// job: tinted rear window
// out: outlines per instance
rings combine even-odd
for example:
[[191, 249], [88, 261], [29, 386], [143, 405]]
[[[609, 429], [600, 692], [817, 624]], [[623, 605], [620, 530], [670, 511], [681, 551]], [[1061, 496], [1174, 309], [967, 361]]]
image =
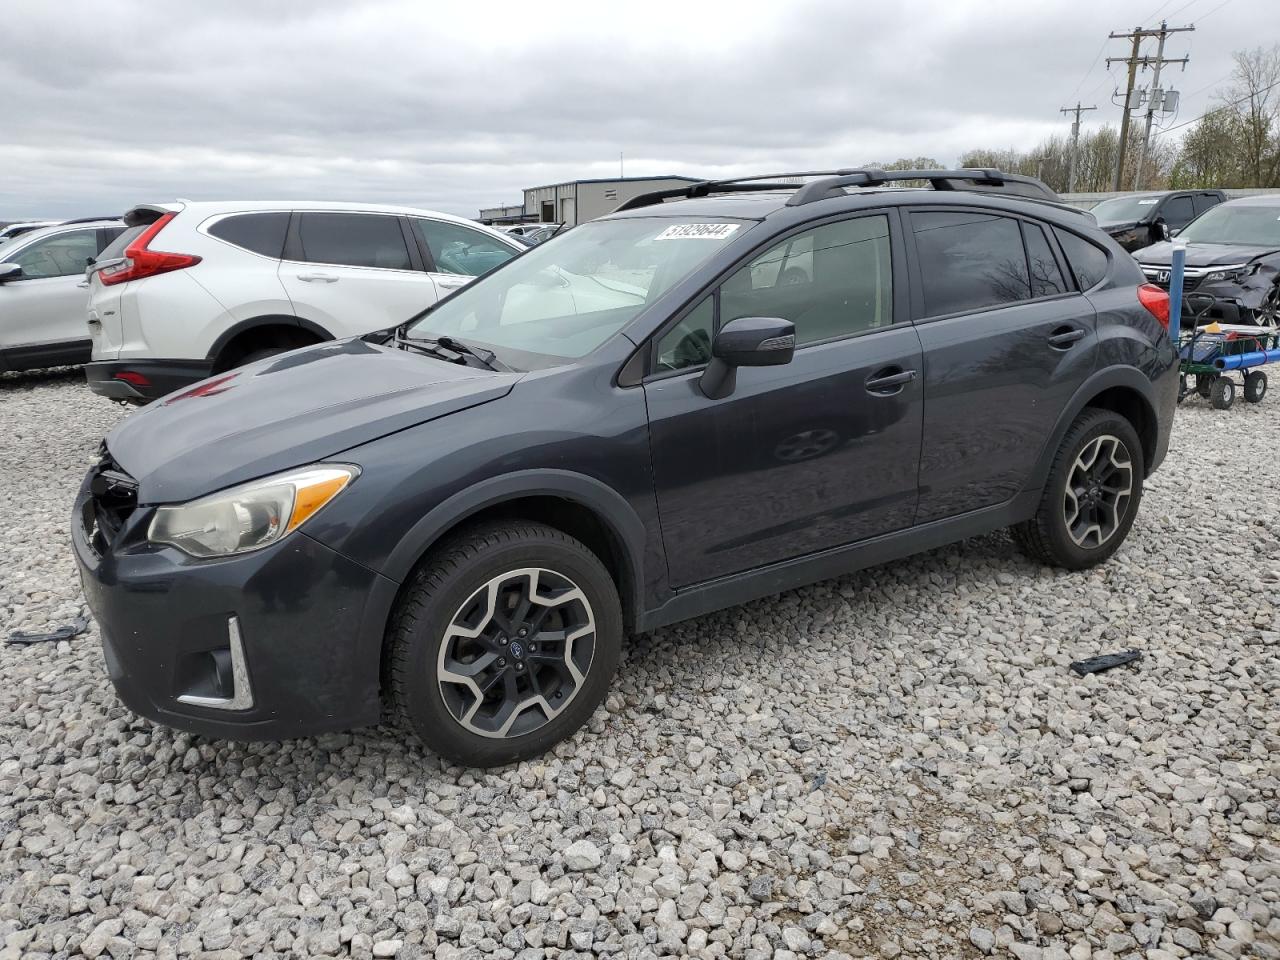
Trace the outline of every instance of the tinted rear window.
[[1023, 227], [1030, 269], [1030, 278], [1033, 297], [1043, 297], [1064, 293], [1068, 288], [1051, 246], [1042, 228], [1037, 225], [1024, 222]]
[[281, 257], [289, 221], [289, 212], [259, 212], [233, 215], [223, 218], [208, 228], [208, 234], [252, 252], [277, 259]]
[[1108, 262], [1107, 254], [1099, 248], [1075, 234], [1055, 227], [1056, 234], [1080, 289], [1087, 290], [1100, 283], [1106, 274]]
[[302, 249], [302, 258], [307, 262], [388, 269], [409, 270], [411, 266], [408, 252], [398, 218], [387, 215], [335, 213], [302, 213], [300, 217], [299, 237]]

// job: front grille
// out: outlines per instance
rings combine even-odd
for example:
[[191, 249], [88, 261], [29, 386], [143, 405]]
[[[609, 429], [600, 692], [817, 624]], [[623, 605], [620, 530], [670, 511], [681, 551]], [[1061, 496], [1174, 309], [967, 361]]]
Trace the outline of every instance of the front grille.
[[108, 551], [116, 541], [125, 524], [137, 506], [137, 482], [117, 464], [104, 447], [98, 464], [93, 468], [89, 488], [89, 495], [84, 502], [82, 518], [90, 545], [100, 556]]

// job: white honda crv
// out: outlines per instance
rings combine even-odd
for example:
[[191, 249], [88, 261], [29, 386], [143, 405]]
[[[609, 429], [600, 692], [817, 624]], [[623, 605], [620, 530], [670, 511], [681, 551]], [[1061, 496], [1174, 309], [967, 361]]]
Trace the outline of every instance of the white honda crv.
[[522, 252], [526, 248], [500, 232], [460, 218], [424, 210], [349, 203], [179, 201], [169, 204], [136, 206], [124, 218], [128, 228], [87, 270], [90, 287], [88, 321], [93, 353], [85, 372], [92, 391], [112, 398], [146, 401], [220, 372], [269, 355], [322, 341], [364, 334], [399, 324], [464, 284]]

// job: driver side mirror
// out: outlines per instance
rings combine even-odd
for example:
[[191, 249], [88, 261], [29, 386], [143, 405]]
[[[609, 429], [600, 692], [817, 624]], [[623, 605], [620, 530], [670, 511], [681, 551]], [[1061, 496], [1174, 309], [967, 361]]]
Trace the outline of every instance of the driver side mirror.
[[17, 263], [10, 262], [0, 263], [0, 284], [5, 283], [22, 278], [23, 272], [21, 265]]
[[795, 347], [795, 328], [792, 322], [782, 318], [766, 317], [740, 317], [725, 324], [716, 335], [711, 348], [712, 358], [699, 381], [702, 392], [710, 399], [722, 399], [730, 395], [736, 387], [736, 371], [739, 366], [771, 366], [789, 364], [793, 358]]

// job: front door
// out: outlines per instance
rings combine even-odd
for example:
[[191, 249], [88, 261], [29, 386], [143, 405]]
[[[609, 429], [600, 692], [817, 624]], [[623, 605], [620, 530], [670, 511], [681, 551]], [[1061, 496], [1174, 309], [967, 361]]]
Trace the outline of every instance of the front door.
[[412, 230], [439, 296], [442, 298], [514, 257], [520, 252], [508, 243], [482, 231], [451, 222], [414, 217], [410, 219]]
[[971, 208], [961, 211], [933, 210], [908, 213], [915, 245], [917, 326], [924, 349], [924, 420], [918, 524], [1006, 502], [1023, 489], [1062, 410], [1093, 369], [1096, 356], [1096, 313], [1090, 301], [1071, 284], [1055, 244], [1040, 224]]
[[[672, 586], [679, 587], [834, 547], [910, 526], [914, 515], [922, 412], [921, 347], [894, 279], [902, 273], [895, 221], [881, 212], [800, 230], [765, 251], [730, 276], [657, 338], [645, 387], [661, 526]], [[708, 400], [697, 386], [715, 330], [724, 323], [741, 316], [780, 316], [796, 323], [797, 351], [789, 366], [739, 369], [735, 390], [723, 400]]]

